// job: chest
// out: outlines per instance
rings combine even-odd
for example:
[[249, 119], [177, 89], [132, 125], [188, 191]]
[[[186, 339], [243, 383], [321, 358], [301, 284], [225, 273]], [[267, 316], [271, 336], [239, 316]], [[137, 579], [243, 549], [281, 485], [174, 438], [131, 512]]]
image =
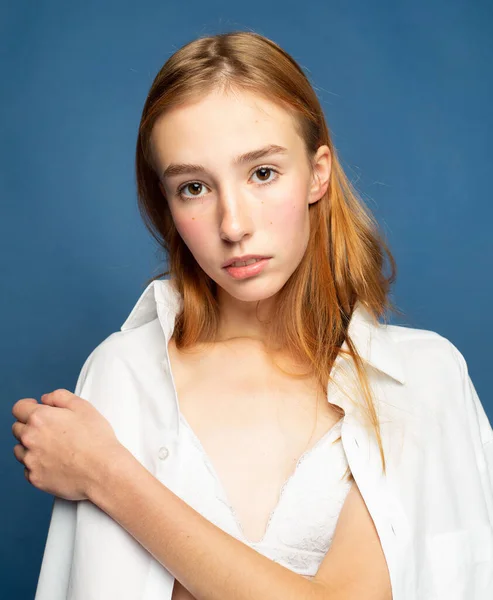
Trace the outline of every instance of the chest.
[[[250, 543], [260, 542], [267, 534], [270, 520], [277, 509], [282, 492], [295, 474], [299, 458], [310, 452], [339, 421], [339, 416], [322, 393], [312, 377], [296, 379], [281, 373], [257, 351], [234, 353], [214, 353], [207, 356], [202, 354], [187, 356], [178, 352], [172, 339], [168, 347], [171, 368], [178, 399], [182, 427], [188, 428], [187, 435], [202, 451], [204, 461], [210, 463], [246, 541]], [[173, 600], [194, 600], [193, 596], [176, 580], [173, 591]]]
[[279, 371], [256, 349], [186, 356], [178, 352], [171, 339], [169, 347], [169, 357], [181, 415], [200, 444], [207, 459], [211, 463], [226, 497], [234, 510], [245, 537], [252, 542], [260, 540], [264, 535], [269, 517], [276, 505], [283, 485], [293, 473], [300, 457], [311, 449], [339, 421], [339, 416], [311, 377], [296, 379]]

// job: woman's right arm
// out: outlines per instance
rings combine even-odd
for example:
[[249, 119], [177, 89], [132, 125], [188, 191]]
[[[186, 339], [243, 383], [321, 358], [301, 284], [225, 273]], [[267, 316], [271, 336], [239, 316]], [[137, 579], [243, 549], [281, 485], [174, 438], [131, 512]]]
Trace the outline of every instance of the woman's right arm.
[[[74, 556], [78, 502], [68, 500], [55, 496], [39, 576], [34, 600], [68, 600], [71, 583], [71, 574]], [[80, 396], [85, 380], [88, 367], [94, 352], [92, 352], [84, 363], [77, 380], [74, 392], [75, 395]]]

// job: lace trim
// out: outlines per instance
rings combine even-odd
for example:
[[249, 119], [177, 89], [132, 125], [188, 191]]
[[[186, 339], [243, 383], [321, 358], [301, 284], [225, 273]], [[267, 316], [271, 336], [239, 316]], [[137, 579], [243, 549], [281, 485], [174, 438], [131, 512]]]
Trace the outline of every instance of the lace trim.
[[182, 413], [180, 411], [179, 416], [181, 421], [186, 427], [190, 434], [194, 444], [203, 457], [205, 463], [215, 482], [216, 487], [219, 491], [218, 499], [226, 505], [244, 542], [253, 547], [263, 544], [269, 534], [272, 520], [277, 513], [284, 497], [286, 490], [293, 479], [298, 472], [301, 464], [328, 440], [341, 426], [343, 418], [336, 422], [312, 447], [308, 449], [299, 457], [293, 470], [289, 477], [285, 480], [280, 489], [277, 502], [269, 515], [263, 536], [260, 540], [250, 540], [246, 537], [241, 523], [234, 508], [230, 502], [221, 481], [200, 440]]

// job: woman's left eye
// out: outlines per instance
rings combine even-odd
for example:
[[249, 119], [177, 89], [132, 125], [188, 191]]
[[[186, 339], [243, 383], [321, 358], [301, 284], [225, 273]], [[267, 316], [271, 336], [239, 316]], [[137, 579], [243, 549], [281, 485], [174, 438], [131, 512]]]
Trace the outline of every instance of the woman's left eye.
[[277, 176], [272, 179], [269, 180], [263, 179], [261, 177], [260, 181], [264, 184], [272, 183], [272, 182], [276, 180], [279, 173], [274, 168], [268, 167], [258, 167], [254, 172], [254, 174], [267, 172], [267, 176], [269, 172], [277, 174], [275, 175]]

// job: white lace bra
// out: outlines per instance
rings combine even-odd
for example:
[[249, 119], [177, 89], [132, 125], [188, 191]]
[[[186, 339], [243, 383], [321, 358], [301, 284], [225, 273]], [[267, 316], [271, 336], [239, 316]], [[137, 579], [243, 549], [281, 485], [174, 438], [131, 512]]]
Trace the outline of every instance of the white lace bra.
[[180, 440], [181, 472], [183, 476], [174, 492], [199, 513], [223, 530], [272, 560], [303, 576], [313, 577], [329, 548], [341, 508], [352, 484], [343, 477], [348, 465], [341, 441], [333, 443], [340, 435], [341, 419], [300, 457], [293, 472], [283, 485], [276, 505], [269, 517], [264, 535], [260, 541], [252, 542], [247, 539], [233, 508], [228, 501], [223, 487], [201, 443], [184, 416], [180, 412]]

